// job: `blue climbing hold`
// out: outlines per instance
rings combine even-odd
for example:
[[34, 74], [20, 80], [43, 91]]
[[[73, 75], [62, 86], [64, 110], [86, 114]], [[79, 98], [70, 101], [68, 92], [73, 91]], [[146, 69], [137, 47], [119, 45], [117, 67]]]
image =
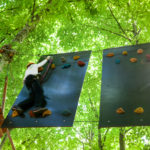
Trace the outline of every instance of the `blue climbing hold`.
[[62, 69], [68, 68], [72, 65], [68, 64], [64, 64], [62, 67]]
[[120, 64], [120, 59], [116, 59], [115, 62], [116, 64]]
[[72, 114], [70, 110], [64, 110], [62, 113], [63, 116], [70, 116]]

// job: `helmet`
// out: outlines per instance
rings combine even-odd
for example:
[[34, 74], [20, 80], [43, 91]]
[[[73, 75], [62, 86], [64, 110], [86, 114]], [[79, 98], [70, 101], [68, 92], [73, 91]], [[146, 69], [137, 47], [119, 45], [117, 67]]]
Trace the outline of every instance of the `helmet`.
[[27, 68], [31, 65], [35, 63], [31, 62], [29, 64], [28, 62]]

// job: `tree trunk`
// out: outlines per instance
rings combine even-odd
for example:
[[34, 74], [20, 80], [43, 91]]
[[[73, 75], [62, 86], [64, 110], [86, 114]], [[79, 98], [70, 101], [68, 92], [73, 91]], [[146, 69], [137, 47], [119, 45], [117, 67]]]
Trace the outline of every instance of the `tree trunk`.
[[125, 150], [125, 134], [122, 128], [120, 129], [119, 138], [120, 150]]
[[[14, 38], [11, 43], [11, 44], [15, 42], [19, 42], [19, 43], [21, 42], [27, 37], [29, 33], [33, 31], [36, 27], [36, 26], [39, 22], [41, 18], [42, 17], [37, 14], [35, 16], [35, 9], [36, 11], [35, 2], [34, 0], [33, 9], [31, 15], [31, 17], [27, 22], [25, 25], [18, 33]], [[0, 59], [0, 72], [2, 71], [3, 67], [9, 63], [11, 62], [7, 61], [10, 59], [7, 57], [2, 57], [4, 58]], [[48, 8], [52, 1], [53, 0], [49, 0], [47, 3], [47, 8], [44, 9], [47, 9]], [[41, 13], [38, 14], [42, 14], [43, 9], [42, 11], [41, 9]], [[8, 50], [10, 50], [9, 48]]]
[[90, 146], [89, 150], [92, 150], [92, 145], [93, 141], [94, 133], [92, 129], [93, 129], [93, 124], [92, 126], [89, 130], [89, 146]]
[[103, 150], [103, 146], [102, 137], [100, 129], [98, 129], [98, 145], [100, 150]]

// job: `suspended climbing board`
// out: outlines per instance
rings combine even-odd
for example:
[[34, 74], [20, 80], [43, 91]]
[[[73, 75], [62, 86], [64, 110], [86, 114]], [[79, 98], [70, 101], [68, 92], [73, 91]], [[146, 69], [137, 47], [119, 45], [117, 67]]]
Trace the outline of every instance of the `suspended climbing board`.
[[150, 110], [150, 44], [143, 44], [139, 45], [114, 48], [104, 50], [103, 55], [102, 79], [101, 95], [100, 116], [99, 127], [112, 127], [135, 126], [146, 126], [150, 125], [150, 116], [149, 118]]
[[[53, 63], [55, 64], [56, 68], [52, 70], [53, 69], [50, 70], [44, 80], [46, 81], [42, 84], [44, 91], [45, 98], [47, 102], [46, 109], [47, 107], [50, 111], [51, 109], [52, 114], [43, 118], [31, 118], [28, 113], [32, 108], [25, 112], [25, 117], [23, 118], [19, 117], [12, 117], [12, 111], [11, 109], [7, 117], [4, 122], [2, 127], [12, 128], [39, 127], [71, 127], [73, 124], [74, 119], [76, 111], [81, 90], [89, 59], [91, 52], [92, 51], [84, 51], [82, 52], [77, 52], [53, 55]], [[16, 100], [17, 101], [13, 104], [15, 105], [27, 98], [28, 98], [29, 94], [29, 93], [25, 86], [24, 86]], [[47, 68], [48, 64], [44, 66], [44, 68], [43, 72], [45, 72], [46, 68]], [[73, 56], [80, 56], [75, 58], [77, 59], [75, 61], [73, 58]], [[43, 60], [46, 56], [44, 56], [39, 60]], [[81, 63], [81, 66], [77, 65]]]

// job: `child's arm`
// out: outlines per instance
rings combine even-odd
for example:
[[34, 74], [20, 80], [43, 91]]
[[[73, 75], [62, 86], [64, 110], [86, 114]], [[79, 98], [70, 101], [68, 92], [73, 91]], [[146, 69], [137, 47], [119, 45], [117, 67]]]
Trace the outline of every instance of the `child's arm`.
[[51, 56], [47, 56], [47, 58], [41, 62], [37, 64], [39, 68], [40, 67], [41, 67], [47, 63], [49, 59], [53, 59], [53, 57]]

